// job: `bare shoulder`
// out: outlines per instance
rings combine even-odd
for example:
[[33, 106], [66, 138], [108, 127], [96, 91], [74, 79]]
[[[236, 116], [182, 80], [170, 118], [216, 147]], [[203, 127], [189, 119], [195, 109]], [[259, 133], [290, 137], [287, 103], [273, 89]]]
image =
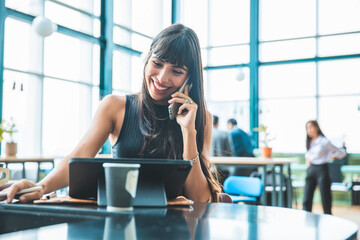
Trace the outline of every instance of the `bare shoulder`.
[[111, 94], [106, 96], [102, 99], [100, 106], [100, 108], [104, 109], [110, 113], [113, 114], [117, 112], [125, 109], [126, 101], [126, 97], [124, 96], [120, 96]]
[[103, 98], [102, 102], [107, 105], [111, 105], [116, 104], [116, 105], [120, 104], [125, 105], [126, 101], [126, 96], [121, 96], [112, 94], [108, 94], [110, 95], [107, 95]]

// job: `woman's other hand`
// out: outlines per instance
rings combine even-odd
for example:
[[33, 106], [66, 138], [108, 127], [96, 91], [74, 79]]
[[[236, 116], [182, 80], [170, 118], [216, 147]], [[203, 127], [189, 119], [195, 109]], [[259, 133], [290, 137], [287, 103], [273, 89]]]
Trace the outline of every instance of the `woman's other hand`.
[[[7, 199], [7, 203], [11, 203], [14, 198], [16, 193], [24, 189], [26, 189], [31, 187], [40, 186], [36, 184], [25, 179], [24, 179], [17, 182], [16, 182], [9, 187], [3, 190], [2, 192], [7, 192]], [[33, 200], [40, 199], [44, 193], [44, 189], [42, 188], [41, 190], [28, 193], [24, 194], [19, 197], [20, 202], [25, 203], [25, 202], [29, 202]], [[2, 197], [4, 198], [0, 198], [0, 201], [5, 200], [6, 198]]]

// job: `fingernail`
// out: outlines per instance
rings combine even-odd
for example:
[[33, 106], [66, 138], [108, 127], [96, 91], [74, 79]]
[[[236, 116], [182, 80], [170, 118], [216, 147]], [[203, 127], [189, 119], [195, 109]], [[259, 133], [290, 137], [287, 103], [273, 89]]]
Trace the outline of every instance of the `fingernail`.
[[18, 199], [22, 202], [25, 202], [26, 198], [22, 196], [23, 197], [21, 197]]
[[10, 199], [7, 199], [7, 202], [8, 204], [12, 202], [11, 201]]

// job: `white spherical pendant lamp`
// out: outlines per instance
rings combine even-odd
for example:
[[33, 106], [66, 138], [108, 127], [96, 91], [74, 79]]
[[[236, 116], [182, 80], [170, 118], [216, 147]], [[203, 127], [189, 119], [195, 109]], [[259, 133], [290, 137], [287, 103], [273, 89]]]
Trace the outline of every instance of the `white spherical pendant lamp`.
[[43, 16], [39, 16], [35, 18], [32, 23], [32, 26], [36, 33], [41, 36], [44, 37], [50, 36], [53, 32], [57, 31], [57, 25], [53, 23], [50, 19], [46, 18]]

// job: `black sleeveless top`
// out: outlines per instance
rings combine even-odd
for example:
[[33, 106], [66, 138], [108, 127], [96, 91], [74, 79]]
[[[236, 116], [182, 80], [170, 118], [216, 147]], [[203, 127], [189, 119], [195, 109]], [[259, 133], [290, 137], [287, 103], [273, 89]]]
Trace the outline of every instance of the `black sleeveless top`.
[[[159, 141], [151, 143], [150, 149], [146, 149], [142, 155], [138, 155], [141, 153], [144, 143], [144, 136], [140, 130], [140, 104], [138, 95], [126, 95], [126, 105], [125, 114], [122, 127], [117, 141], [112, 148], [113, 158], [141, 158], [139, 157], [147, 158], [166, 158], [166, 154], [162, 151], [155, 154], [149, 154], [148, 152], [152, 149], [161, 149], [164, 143]], [[155, 116], [157, 116], [161, 119], [165, 118], [165, 120], [158, 120], [157, 123], [158, 127], [161, 128], [166, 125], [169, 120], [168, 115], [167, 105], [155, 105]]]

